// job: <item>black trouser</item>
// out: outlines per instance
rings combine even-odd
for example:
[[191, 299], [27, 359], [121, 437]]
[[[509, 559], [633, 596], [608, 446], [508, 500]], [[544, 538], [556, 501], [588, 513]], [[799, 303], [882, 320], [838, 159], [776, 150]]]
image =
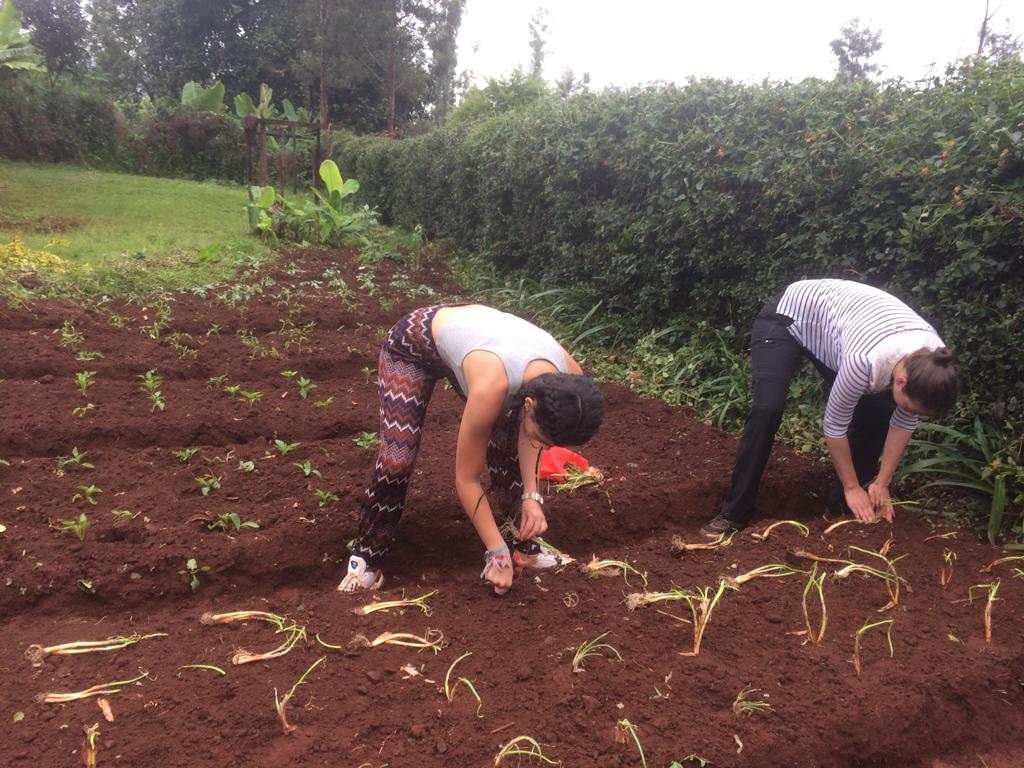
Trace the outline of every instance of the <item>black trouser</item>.
[[[738, 448], [730, 492], [721, 509], [721, 514], [733, 522], [745, 525], [755, 513], [755, 502], [760, 482], [770, 455], [775, 435], [781, 422], [790, 382], [806, 357], [810, 359], [824, 379], [826, 394], [831, 388], [837, 374], [814, 357], [794, 339], [787, 329], [793, 320], [776, 312], [781, 294], [768, 302], [756, 318], [752, 329], [751, 352], [753, 396], [751, 409]], [[889, 390], [863, 396], [856, 406], [847, 435], [858, 480], [863, 485], [875, 476], [895, 405]], [[841, 484], [837, 483], [829, 496], [829, 507], [849, 513]]]

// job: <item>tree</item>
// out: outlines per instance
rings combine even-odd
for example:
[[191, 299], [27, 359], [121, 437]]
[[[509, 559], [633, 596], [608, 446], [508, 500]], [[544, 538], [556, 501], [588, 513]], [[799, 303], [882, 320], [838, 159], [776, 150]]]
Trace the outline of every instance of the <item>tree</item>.
[[989, 12], [989, 0], [986, 0], [985, 11], [978, 37], [977, 55], [993, 61], [999, 61], [1012, 56], [1019, 56], [1024, 49], [1019, 36], [1013, 35], [1010, 28], [1009, 20], [1005, 21], [1006, 33], [996, 33], [991, 30], [990, 23], [997, 11]]
[[427, 40], [432, 56], [430, 71], [434, 121], [442, 125], [454, 103], [455, 73], [457, 61], [456, 41], [466, 0], [437, 0], [435, 7], [433, 22], [427, 35]]
[[577, 94], [589, 92], [590, 74], [586, 72], [578, 79], [571, 68], [566, 67], [559, 78], [555, 82], [556, 89], [560, 98], [565, 99]]
[[859, 18], [854, 18], [840, 30], [842, 36], [830, 42], [830, 46], [838, 62], [837, 78], [848, 81], [865, 80], [871, 74], [876, 74], [880, 70], [877, 65], [869, 63], [869, 59], [882, 48], [880, 31], [873, 31], [869, 27], [861, 25]]
[[29, 41], [29, 36], [21, 32], [21, 16], [18, 10], [10, 0], [0, 0], [0, 60], [0, 77], [5, 79], [10, 77], [19, 70], [38, 71], [43, 69], [38, 56]]
[[87, 58], [86, 41], [87, 24], [79, 0], [16, 0], [16, 4], [22, 13], [25, 26], [30, 30], [33, 47], [43, 55], [51, 85], [64, 74], [72, 73], [79, 74]]
[[528, 25], [530, 36], [530, 42], [531, 56], [529, 74], [538, 77], [542, 76], [543, 63], [546, 56], [545, 48], [546, 42], [545, 34], [549, 31], [546, 21], [547, 15], [547, 9], [538, 6]]
[[448, 122], [452, 124], [488, 118], [512, 110], [532, 104], [547, 96], [549, 92], [546, 85], [541, 77], [524, 73], [521, 68], [516, 68], [506, 79], [488, 78], [487, 83], [484, 87], [472, 87], [464, 94], [458, 107], [451, 112]]

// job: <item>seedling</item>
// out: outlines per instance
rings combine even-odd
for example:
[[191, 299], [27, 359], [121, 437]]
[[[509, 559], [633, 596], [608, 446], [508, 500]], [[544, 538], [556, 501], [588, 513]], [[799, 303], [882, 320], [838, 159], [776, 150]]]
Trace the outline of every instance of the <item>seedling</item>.
[[306, 640], [306, 628], [284, 617], [269, 613], [258, 611], [241, 611], [221, 614], [202, 614], [201, 623], [207, 625], [257, 619], [266, 621], [276, 627], [275, 633], [288, 635], [286, 639], [280, 646], [266, 653], [255, 654], [243, 649], [238, 649], [232, 658], [232, 664], [237, 665], [276, 658], [284, 655], [291, 651], [300, 641]]
[[173, 451], [173, 455], [183, 463], [187, 462], [199, 451], [199, 447], [190, 447], [180, 450]]
[[228, 385], [223, 387], [223, 391], [228, 394], [233, 395], [237, 395], [241, 389], [240, 385]]
[[617, 722], [616, 735], [616, 740], [622, 743], [627, 743], [627, 737], [631, 737], [638, 750], [643, 768], [647, 768], [647, 764], [640, 740], [639, 739], [636, 726], [627, 719], [622, 719]]
[[669, 768], [684, 768], [683, 764], [693, 764], [697, 766], [697, 768], [707, 768], [713, 765], [710, 760], [694, 753], [693, 753], [682, 758], [682, 761], [673, 761], [669, 766]]
[[207, 664], [187, 664], [179, 667], [176, 671], [179, 671], [183, 669], [197, 669], [213, 671], [223, 676], [226, 676], [226, 672], [219, 667]]
[[208, 387], [222, 387], [225, 381], [229, 378], [229, 374], [225, 373], [223, 374], [211, 377], [208, 380]]
[[298, 375], [298, 371], [288, 370], [279, 372], [282, 376], [289, 380], [293, 379], [294, 377]]
[[613, 560], [609, 559], [598, 560], [595, 555], [589, 563], [580, 566], [581, 571], [592, 578], [603, 576], [617, 576], [621, 573], [627, 586], [629, 586], [628, 575], [631, 573], [642, 579], [645, 588], [648, 583], [646, 575], [624, 561]]
[[35, 666], [40, 666], [47, 656], [54, 655], [58, 656], [77, 655], [89, 653], [114, 651], [123, 649], [145, 640], [169, 635], [159, 632], [142, 635], [135, 633], [129, 636], [119, 636], [97, 641], [78, 641], [51, 646], [44, 646], [40, 644], [29, 645], [25, 653], [26, 658]]
[[88, 389], [95, 385], [96, 381], [95, 382], [96, 371], [82, 371], [75, 373], [76, 384], [84, 397], [87, 393]]
[[248, 460], [240, 460], [238, 466], [238, 470], [247, 473], [251, 473], [256, 470], [256, 466], [254, 461]]
[[94, 469], [94, 464], [84, 461], [88, 451], [78, 451], [77, 446], [73, 448], [70, 456], [58, 459], [58, 466], [62, 468], [72, 465], [87, 469]]
[[294, 731], [297, 727], [288, 723], [285, 713], [285, 709], [287, 704], [294, 695], [298, 687], [305, 682], [306, 678], [311, 674], [314, 669], [326, 660], [326, 657], [321, 657], [307, 669], [284, 697], [279, 699], [276, 686], [274, 690], [275, 706], [285, 736]]
[[353, 441], [356, 445], [365, 450], [372, 450], [381, 444], [376, 432], [363, 431], [357, 437], [353, 438]]
[[621, 655], [615, 647], [608, 643], [600, 642], [609, 633], [605, 632], [592, 639], [581, 644], [574, 655], [572, 662], [572, 672], [577, 673], [583, 671], [583, 663], [585, 659], [594, 656], [604, 656], [606, 651], [620, 661], [622, 661]]
[[862, 521], [856, 518], [844, 518], [832, 524], [825, 529], [822, 534], [823, 537], [841, 527], [852, 524], [871, 525], [877, 524], [881, 522], [883, 518], [878, 518], [868, 521]]
[[80, 542], [84, 542], [86, 532], [90, 525], [89, 520], [85, 512], [81, 512], [77, 519], [70, 519], [60, 521], [62, 527], [65, 532], [72, 532], [76, 535]]
[[450, 705], [453, 701], [456, 689], [460, 683], [466, 686], [477, 700], [478, 704], [476, 715], [478, 718], [482, 718], [482, 701], [472, 682], [467, 678], [459, 676], [454, 685], [450, 685], [451, 674], [456, 665], [463, 659], [472, 655], [472, 652], [466, 652], [456, 659], [451, 665], [446, 673], [443, 688], [446, 699]]
[[691, 551], [712, 550], [717, 550], [731, 545], [735, 531], [725, 534], [721, 534], [709, 542], [687, 543], [679, 535], [673, 535], [670, 548], [671, 554], [675, 557], [681, 557], [686, 553]]
[[524, 735], [515, 737], [505, 744], [496, 755], [494, 761], [494, 766], [499, 766], [506, 757], [526, 757], [536, 759], [550, 765], [556, 765], [560, 763], [545, 756], [539, 743], [532, 737]]
[[375, 373], [375, 369], [368, 366], [366, 366], [361, 369], [361, 373], [364, 375], [365, 381], [368, 384]]
[[313, 389], [317, 388], [317, 385], [307, 378], [303, 377], [299, 377], [297, 381], [300, 396], [304, 401]]
[[752, 538], [756, 541], [766, 541], [772, 531], [782, 526], [791, 526], [797, 529], [798, 533], [803, 537], [808, 537], [809, 531], [807, 526], [795, 520], [782, 520], [768, 525], [764, 530], [759, 533], [753, 533]]
[[[890, 538], [879, 552], [852, 546], [848, 549], [878, 558], [885, 564], [886, 568], [881, 576], [885, 581], [890, 598], [890, 602], [877, 611], [882, 612], [898, 606], [900, 591], [900, 585], [901, 579], [896, 572], [895, 563], [907, 556], [903, 555], [891, 559], [887, 555], [892, 540]], [[875, 569], [868, 568], [864, 571], [873, 575], [879, 575]], [[843, 571], [847, 571], [853, 566], [849, 566], [836, 572], [838, 577]], [[866, 566], [862, 566], [857, 570], [864, 570]]]
[[433, 610], [427, 605], [426, 600], [437, 593], [437, 589], [417, 598], [409, 599], [402, 599], [391, 601], [374, 602], [367, 605], [356, 608], [352, 611], [358, 615], [368, 615], [374, 612], [381, 611], [386, 611], [394, 608], [417, 607], [421, 609], [425, 616], [430, 616]]
[[41, 694], [36, 697], [38, 703], [52, 704], [57, 703], [66, 703], [96, 696], [112, 695], [120, 692], [126, 686], [135, 684], [148, 677], [148, 672], [143, 672], [136, 677], [127, 680], [106, 682], [74, 693], [53, 693]]
[[85, 728], [85, 740], [82, 747], [82, 756], [86, 768], [96, 768], [97, 762], [97, 742], [100, 734], [98, 722], [93, 725]]
[[1015, 562], [1024, 561], [1024, 555], [1018, 555], [1014, 556], [1009, 556], [1000, 558], [992, 562], [980, 569], [981, 572], [989, 573], [996, 566], [1009, 562]]
[[650, 592], [646, 591], [637, 593], [632, 593], [626, 596], [625, 600], [628, 610], [633, 611], [638, 608], [653, 604], [660, 602], [684, 600], [687, 593], [681, 590], [673, 590], [666, 592]]
[[993, 605], [996, 600], [996, 595], [1002, 582], [998, 579], [992, 583], [973, 585], [969, 589], [968, 605], [972, 604], [974, 589], [982, 590], [987, 592], [987, 599], [984, 613], [985, 633], [985, 639], [986, 643], [991, 643], [992, 631], [992, 609]]
[[81, 485], [77, 488], [78, 492], [72, 496], [72, 502], [80, 501], [84, 501], [93, 506], [97, 504], [96, 497], [103, 492], [102, 489], [91, 484], [87, 486]]
[[944, 591], [951, 581], [953, 576], [954, 566], [957, 556], [955, 552], [949, 549], [944, 549], [943, 554], [943, 558], [944, 564], [940, 572], [940, 583]]
[[361, 649], [376, 647], [380, 645], [392, 645], [415, 648], [420, 650], [429, 649], [437, 653], [448, 645], [441, 630], [428, 629], [422, 637], [408, 633], [401, 633], [383, 632], [371, 641], [363, 635], [355, 635], [346, 647], [349, 652], [355, 652]]
[[322, 475], [320, 471], [314, 468], [310, 461], [306, 461], [301, 463], [296, 462], [292, 465], [300, 469], [305, 477], [315, 476], [322, 479]]
[[736, 717], [748, 717], [756, 713], [767, 713], [774, 710], [769, 703], [761, 699], [753, 700], [747, 698], [754, 694], [759, 693], [760, 689], [753, 688], [748, 686], [741, 690], [734, 701], [732, 709]]
[[82, 406], [76, 407], [72, 409], [72, 413], [77, 416], [81, 418], [89, 412], [95, 409], [96, 406], [90, 402]]
[[130, 510], [112, 510], [111, 512], [113, 519], [113, 525], [116, 526], [129, 522], [137, 517], [141, 512], [132, 513]]
[[194, 594], [200, 586], [200, 582], [198, 576], [199, 572], [209, 572], [210, 566], [200, 566], [195, 558], [189, 558], [186, 562], [185, 569], [178, 572], [183, 575], [187, 574], [190, 578], [190, 588]]
[[89, 362], [104, 358], [103, 353], [98, 351], [80, 351], [76, 356], [77, 361]]
[[279, 439], [274, 439], [274, 446], [281, 456], [285, 456], [300, 446], [301, 442], [289, 443]]
[[789, 576], [804, 572], [780, 563], [774, 563], [757, 567], [745, 573], [738, 576], [725, 579], [730, 586], [737, 587], [756, 578], [775, 578]]
[[712, 613], [726, 590], [731, 588], [723, 579], [720, 583], [712, 596], [712, 587], [697, 588], [696, 594], [686, 592], [683, 599], [687, 601], [694, 619], [693, 626], [693, 647], [691, 652], [679, 652], [684, 656], [699, 656], [701, 642]]
[[239, 390], [238, 395], [239, 399], [247, 404], [250, 409], [258, 400], [262, 398], [262, 392], [258, 391], [253, 391]]
[[84, 335], [77, 331], [72, 320], [69, 319], [64, 321], [63, 325], [59, 331], [61, 335], [59, 346], [63, 347], [76, 345], [84, 341]]
[[331, 396], [325, 399], [319, 400], [314, 402], [314, 406], [320, 408], [327, 408], [334, 402], [334, 398], [335, 397]]
[[[827, 626], [827, 608], [823, 591], [824, 580], [828, 572], [823, 569], [821, 575], [816, 574], [818, 570], [816, 562], [812, 568], [807, 582], [804, 588], [802, 598], [802, 606], [806, 629], [806, 639], [814, 644], [819, 644], [823, 639]], [[816, 632], [811, 620], [808, 604], [808, 597], [812, 589], [817, 593], [821, 611], [820, 623]]]
[[207, 526], [209, 530], [217, 530], [228, 531], [231, 526], [237, 531], [244, 528], [249, 529], [260, 529], [259, 523], [252, 521], [242, 521], [236, 512], [218, 514]]
[[332, 503], [337, 502], [340, 500], [338, 496], [332, 492], [316, 489], [314, 492], [318, 499], [318, 504], [319, 508], [323, 508]]
[[211, 473], [207, 473], [206, 475], [198, 476], [193, 479], [199, 484], [203, 497], [207, 496], [213, 490], [219, 490], [221, 486], [220, 482], [222, 478]]
[[557, 492], [567, 492], [571, 493], [583, 487], [600, 485], [604, 479], [603, 473], [595, 467], [591, 467], [586, 470], [582, 470], [574, 464], [567, 464], [562, 474], [562, 480], [552, 487]]
[[220, 325], [216, 323], [212, 323], [206, 332], [206, 337], [210, 337], [211, 335], [215, 335], [219, 337], [221, 329]]
[[894, 650], [892, 642], [892, 635], [893, 619], [888, 619], [863, 625], [855, 634], [853, 662], [856, 674], [859, 678], [861, 671], [860, 646], [862, 636], [868, 631], [875, 628], [885, 627], [886, 634], [890, 655], [890, 659], [894, 654]]
[[166, 410], [166, 403], [161, 391], [157, 390], [148, 394], [148, 399], [152, 402], [151, 411], [158, 410], [162, 412]]
[[161, 376], [157, 375], [157, 369], [149, 369], [145, 374], [139, 374], [138, 377], [142, 382], [141, 386], [144, 391], [151, 393], [158, 391], [163, 381]]

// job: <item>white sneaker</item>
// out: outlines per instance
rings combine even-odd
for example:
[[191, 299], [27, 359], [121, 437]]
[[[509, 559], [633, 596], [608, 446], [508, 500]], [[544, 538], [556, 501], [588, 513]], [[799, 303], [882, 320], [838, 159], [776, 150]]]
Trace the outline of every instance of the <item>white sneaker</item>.
[[352, 555], [348, 563], [348, 572], [337, 588], [340, 592], [350, 592], [379, 589], [383, 582], [384, 577], [382, 572], [368, 569], [366, 561], [361, 557]]

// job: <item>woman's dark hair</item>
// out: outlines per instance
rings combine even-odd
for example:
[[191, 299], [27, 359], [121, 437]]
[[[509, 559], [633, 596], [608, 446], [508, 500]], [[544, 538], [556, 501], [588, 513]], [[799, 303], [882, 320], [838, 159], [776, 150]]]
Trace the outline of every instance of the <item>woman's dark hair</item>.
[[932, 350], [923, 348], [907, 356], [904, 360], [907, 379], [904, 391], [908, 397], [923, 407], [929, 414], [940, 415], [952, 409], [956, 402], [960, 389], [959, 371], [955, 364], [955, 354], [945, 346]]
[[562, 446], [583, 445], [595, 434], [603, 421], [604, 409], [604, 397], [591, 379], [580, 375], [557, 373], [545, 373], [534, 378], [518, 390], [513, 399], [513, 407], [520, 408], [527, 397], [533, 398], [536, 404], [535, 417], [539, 428], [554, 444]]

